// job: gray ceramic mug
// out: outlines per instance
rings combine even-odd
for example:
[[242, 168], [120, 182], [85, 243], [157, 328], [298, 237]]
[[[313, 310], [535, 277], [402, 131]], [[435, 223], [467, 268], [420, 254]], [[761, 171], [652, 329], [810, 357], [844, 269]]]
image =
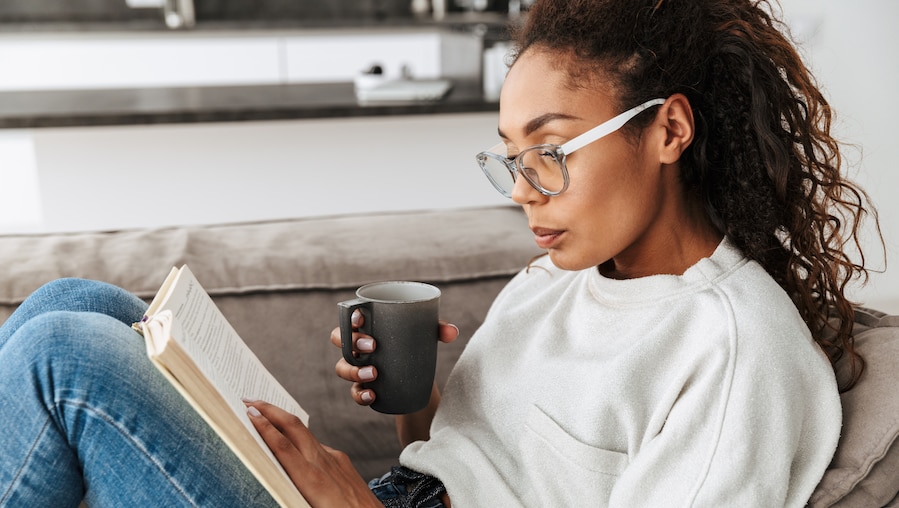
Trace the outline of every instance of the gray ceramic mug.
[[[379, 412], [391, 414], [404, 414], [424, 409], [429, 400], [435, 375], [439, 327], [438, 319], [440, 290], [432, 285], [417, 282], [399, 281], [369, 283], [355, 291], [358, 298], [338, 303], [342, 352], [346, 361], [355, 366], [373, 365], [377, 370], [377, 379], [363, 386], [374, 391], [376, 395], [371, 407]], [[376, 339], [376, 348], [372, 353], [353, 355], [351, 316], [357, 308], [363, 314], [364, 322], [359, 331]]]

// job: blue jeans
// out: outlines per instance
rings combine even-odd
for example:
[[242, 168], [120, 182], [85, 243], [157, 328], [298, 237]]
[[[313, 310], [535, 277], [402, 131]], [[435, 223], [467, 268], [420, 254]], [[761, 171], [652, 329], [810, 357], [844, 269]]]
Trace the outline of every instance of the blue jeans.
[[105, 283], [65, 278], [44, 286], [27, 299], [0, 329], [0, 435], [3, 441], [0, 451], [0, 506], [77, 506], [82, 498], [91, 506], [276, 506], [273, 500], [227, 447], [148, 361], [143, 339], [129, 327], [143, 315], [147, 305], [133, 295]]

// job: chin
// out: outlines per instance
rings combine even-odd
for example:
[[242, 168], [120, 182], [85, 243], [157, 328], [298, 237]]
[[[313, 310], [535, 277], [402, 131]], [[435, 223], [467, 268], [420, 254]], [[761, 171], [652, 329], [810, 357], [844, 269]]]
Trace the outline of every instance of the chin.
[[556, 267], [563, 270], [574, 271], [578, 271], [596, 266], [599, 263], [593, 263], [586, 259], [580, 258], [573, 258], [555, 249], [552, 249], [547, 252], [551, 260]]

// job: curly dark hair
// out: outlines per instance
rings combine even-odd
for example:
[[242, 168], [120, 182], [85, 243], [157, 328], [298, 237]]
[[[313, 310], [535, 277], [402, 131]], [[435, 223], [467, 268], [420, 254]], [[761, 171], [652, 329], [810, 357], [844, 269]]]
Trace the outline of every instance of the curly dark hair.
[[[851, 376], [840, 388], [847, 391], [860, 377], [865, 363], [855, 349], [852, 331], [855, 304], [844, 294], [848, 283], [857, 278], [868, 280], [860, 242], [860, 224], [867, 215], [877, 224], [877, 214], [864, 191], [841, 175], [840, 144], [830, 133], [832, 111], [767, 0], [547, 0], [538, 2], [530, 9], [526, 23], [515, 31], [516, 57], [531, 47], [559, 54], [559, 63], [570, 75], [572, 86], [584, 86], [598, 76], [612, 84], [621, 111], [650, 99], [680, 93], [689, 99], [696, 123], [694, 141], [681, 156], [680, 167], [685, 189], [702, 205], [713, 224], [726, 235], [750, 258], [760, 263], [790, 296], [813, 335], [833, 363], [846, 354]], [[644, 114], [627, 127], [635, 134], [652, 119]]]

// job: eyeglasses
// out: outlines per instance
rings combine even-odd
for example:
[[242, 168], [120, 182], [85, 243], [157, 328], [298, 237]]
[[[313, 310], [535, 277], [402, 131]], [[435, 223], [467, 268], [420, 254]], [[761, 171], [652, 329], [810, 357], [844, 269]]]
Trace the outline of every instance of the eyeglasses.
[[506, 197], [510, 197], [518, 174], [522, 175], [531, 186], [546, 196], [556, 196], [565, 191], [570, 183], [566, 162], [567, 155], [620, 129], [630, 120], [643, 111], [650, 107], [663, 104], [666, 99], [653, 99], [622, 113], [563, 144], [545, 144], [534, 146], [523, 150], [513, 157], [508, 156], [505, 143], [501, 143], [486, 151], [479, 153], [476, 157], [479, 165], [494, 187]]

